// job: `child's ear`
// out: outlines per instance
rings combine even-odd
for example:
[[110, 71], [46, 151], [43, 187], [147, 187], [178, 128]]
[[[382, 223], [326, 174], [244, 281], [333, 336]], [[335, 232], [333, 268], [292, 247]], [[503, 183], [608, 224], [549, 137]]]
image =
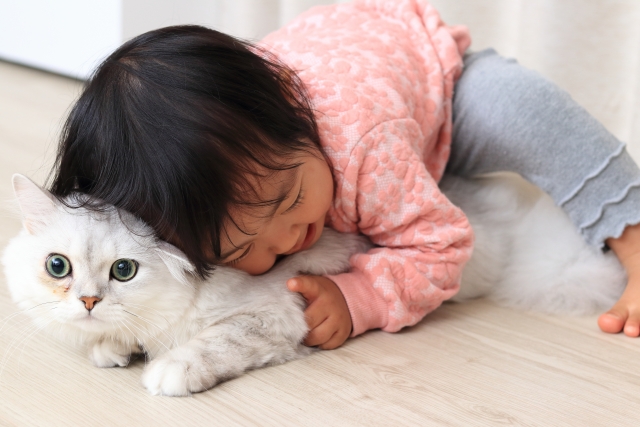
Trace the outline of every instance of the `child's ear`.
[[23, 220], [23, 225], [29, 234], [34, 234], [40, 229], [46, 225], [57, 210], [57, 203], [54, 197], [47, 191], [41, 188], [25, 176], [18, 174], [13, 174], [12, 181], [14, 191], [21, 209]]
[[184, 253], [174, 246], [164, 241], [159, 241], [157, 250], [160, 257], [167, 267], [174, 278], [186, 285], [190, 284], [188, 276], [195, 274], [195, 268], [184, 254]]

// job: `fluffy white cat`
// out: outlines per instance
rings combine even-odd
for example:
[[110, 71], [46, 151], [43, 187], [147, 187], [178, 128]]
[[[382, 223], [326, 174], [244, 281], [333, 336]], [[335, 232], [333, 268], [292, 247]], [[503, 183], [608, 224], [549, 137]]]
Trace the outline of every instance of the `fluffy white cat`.
[[[302, 297], [286, 290], [286, 280], [301, 273], [333, 274], [348, 270], [348, 257], [371, 247], [365, 238], [325, 230], [322, 239], [310, 249], [285, 258], [266, 274], [257, 277], [226, 267], [219, 267], [205, 283], [193, 278], [191, 264], [177, 248], [154, 238], [148, 226], [126, 213], [107, 208], [103, 213], [67, 208], [22, 175], [14, 175], [13, 184], [23, 215], [24, 230], [8, 244], [2, 259], [10, 292], [15, 302], [41, 326], [63, 338], [88, 347], [90, 360], [98, 367], [126, 366], [132, 354], [144, 352], [151, 360], [144, 370], [142, 384], [153, 394], [180, 396], [205, 390], [254, 368], [282, 363], [309, 354], [310, 350], [301, 344], [307, 332]], [[505, 305], [559, 313], [586, 313], [608, 308], [619, 298], [625, 283], [624, 271], [615, 258], [586, 245], [566, 216], [545, 194], [518, 178], [503, 176], [470, 180], [448, 177], [441, 184], [447, 195], [466, 212], [476, 232], [475, 252], [463, 273], [462, 285], [456, 301], [485, 296]]]
[[[2, 261], [13, 300], [43, 328], [68, 341], [88, 346], [90, 360], [98, 367], [126, 366], [132, 354], [144, 352], [152, 360], [145, 368], [141, 383], [153, 394], [180, 396], [205, 390], [254, 368], [282, 363], [309, 354], [310, 349], [301, 344], [307, 332], [303, 297], [287, 290], [285, 281], [301, 273], [320, 275], [347, 271], [350, 254], [365, 251], [370, 245], [364, 238], [325, 230], [322, 239], [310, 249], [284, 259], [265, 275], [255, 276], [227, 267], [219, 267], [208, 281], [199, 281], [190, 274], [192, 266], [178, 249], [153, 237], [152, 230], [131, 215], [110, 208], [99, 214], [82, 208], [72, 209], [64, 206], [24, 176], [14, 175], [13, 184], [22, 212], [24, 229], [7, 246]], [[32, 310], [39, 306], [47, 309]]]

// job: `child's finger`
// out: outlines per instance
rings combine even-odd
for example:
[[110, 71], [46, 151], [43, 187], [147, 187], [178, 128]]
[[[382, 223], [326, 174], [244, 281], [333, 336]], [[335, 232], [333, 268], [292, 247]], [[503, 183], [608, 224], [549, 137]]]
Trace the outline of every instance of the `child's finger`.
[[319, 346], [325, 343], [333, 336], [336, 331], [335, 325], [333, 325], [330, 321], [326, 320], [317, 327], [311, 330], [310, 331], [305, 339], [304, 344], [311, 347], [315, 346]]
[[316, 303], [308, 306], [304, 313], [306, 322], [310, 330], [311, 330], [317, 327], [321, 324], [329, 317], [326, 309]]
[[340, 330], [336, 330], [333, 336], [328, 339], [325, 343], [320, 345], [319, 347], [324, 350], [331, 350], [340, 347], [347, 339], [350, 333]]
[[320, 287], [317, 282], [308, 276], [298, 276], [287, 281], [287, 286], [290, 291], [301, 293], [304, 298], [309, 302], [315, 300], [319, 294]]

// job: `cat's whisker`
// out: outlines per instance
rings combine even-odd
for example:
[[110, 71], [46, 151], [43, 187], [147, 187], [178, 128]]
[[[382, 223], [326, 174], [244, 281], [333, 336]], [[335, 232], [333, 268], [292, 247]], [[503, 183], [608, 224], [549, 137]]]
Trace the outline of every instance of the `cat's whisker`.
[[27, 309], [21, 310], [15, 312], [10, 314], [3, 319], [1, 324], [0, 325], [0, 333], [1, 333], [7, 323], [11, 320], [17, 316], [21, 314], [25, 314], [30, 311], [38, 308], [43, 309], [50, 308], [48, 307], [42, 307], [46, 304], [59, 303], [59, 301], [52, 301], [48, 302], [42, 303]]
[[[157, 337], [149, 334], [147, 334], [147, 338], [153, 340], [154, 340], [158, 343], [168, 351], [172, 348], [168, 346], [161, 340]], [[131, 326], [143, 332], [147, 332], [139, 326], [134, 323], [130, 323], [130, 327]], [[128, 313], [143, 320], [147, 320], [141, 317], [129, 312], [126, 313]], [[168, 334], [168, 332], [164, 331], [160, 331]], [[168, 336], [169, 339], [173, 338], [170, 336]], [[152, 326], [158, 327], [156, 326], [152, 324]], [[126, 323], [125, 326], [126, 328]]]
[[23, 310], [23, 312], [26, 312], [32, 310], [36, 308], [47, 304], [51, 304], [53, 303], [57, 304], [61, 301], [47, 301], [49, 302], [44, 302], [36, 305], [30, 308]]
[[6, 358], [8, 353], [12, 350], [12, 348], [16, 346], [19, 340], [23, 339], [25, 335], [30, 333], [31, 330], [38, 329], [38, 325], [29, 321], [18, 326], [19, 330], [17, 332], [17, 336], [11, 340], [6, 350], [3, 359], [3, 363]]
[[16, 346], [14, 351], [19, 350], [20, 350], [20, 353], [18, 359], [21, 364], [23, 359], [22, 356], [27, 345], [30, 339], [37, 333], [48, 327], [55, 321], [51, 320], [47, 323], [48, 324], [42, 325], [36, 330], [32, 332], [29, 336], [22, 340], [22, 344], [21, 342], [18, 346]]
[[[132, 337], [139, 341], [140, 341], [140, 339], [127, 325], [124, 321], [117, 321], [128, 330]], [[124, 332], [123, 330], [123, 334], [126, 335], [128, 334], [124, 333]]]
[[[119, 324], [114, 322], [114, 320], [111, 320], [110, 323], [112, 326], [117, 327], [118, 331], [121, 332], [119, 336], [110, 335], [109, 337], [114, 344], [117, 340], [125, 339], [125, 345], [129, 348], [131, 348], [129, 336], [124, 332]], [[131, 351], [128, 356], [127, 365], [130, 363], [132, 354]], [[137, 341], [137, 339], [134, 335], [134, 339], [136, 339]]]
[[[172, 324], [159, 310], [155, 309], [152, 308], [145, 305], [133, 303], [127, 303], [127, 308], [132, 307], [136, 309], [146, 311], [153, 314], [160, 316], [167, 324], [169, 326], [173, 325]], [[146, 319], [144, 320], [148, 320], [150, 319]], [[123, 306], [124, 308], [124, 303]]]
[[[125, 321], [121, 321], [122, 326], [124, 326], [139, 343], [143, 343], [143, 341], [128, 327], [130, 326], [144, 334], [142, 335], [147, 337], [147, 341], [150, 339], [158, 341], [159, 343], [164, 345], [161, 341], [154, 337], [146, 334], [146, 331], [137, 325], [131, 322], [128, 326]], [[143, 344], [143, 350], [145, 354], [145, 365], [146, 363], [146, 359], [147, 355], [145, 350], [145, 346]], [[166, 347], [168, 351], [170, 349], [169, 348], [165, 346]]]
[[[149, 357], [144, 346], [144, 344], [138, 337], [134, 335], [134, 339], [137, 341], [138, 345], [141, 349], [144, 356], [144, 362], [146, 368], [146, 364], [147, 365]], [[126, 326], [123, 321], [118, 320], [119, 328], [124, 333], [121, 326]]]
[[17, 332], [17, 336], [10, 341], [7, 347], [4, 352], [3, 356], [0, 362], [0, 378], [4, 370], [4, 366], [8, 363], [9, 358], [13, 352], [14, 347], [15, 347], [21, 343], [24, 336], [30, 334], [34, 330], [38, 329], [38, 326], [30, 322], [19, 326], [23, 327]]
[[[20, 314], [22, 314], [22, 312], [18, 312], [16, 313], [15, 313], [9, 318], [4, 321], [2, 325], [0, 325], [0, 334], [5, 328], [5, 326], [8, 326], [8, 330], [13, 327], [17, 326], [24, 325], [24, 322], [21, 323], [19, 322], [20, 318], [16, 319], [16, 317]], [[16, 320], [16, 323], [12, 324], [8, 323], [12, 320]], [[31, 323], [31, 319], [26, 319], [27, 323]]]
[[[119, 324], [120, 323], [116, 323], [117, 320], [110, 320], [110, 324], [118, 330], [119, 334], [118, 338], [121, 339], [125, 339], [127, 344], [125, 345], [130, 346], [129, 342], [130, 338], [124, 331]], [[114, 341], [117, 339], [112, 335], [113, 336], [110, 336], [111, 340]]]
[[[147, 363], [148, 356], [142, 344], [143, 343], [140, 339], [140, 338], [135, 335], [131, 329], [124, 323], [125, 322], [120, 320], [116, 320], [118, 327], [126, 337], [126, 334], [122, 328], [122, 326], [123, 326], [128, 329], [131, 334], [133, 337], [138, 343], [142, 348], [142, 353], [144, 354], [145, 362], [145, 367]], [[127, 339], [128, 341], [128, 336]]]
[[[133, 313], [127, 310], [122, 310], [127, 313], [136, 317], [145, 322], [149, 325], [153, 327], [158, 329], [158, 331], [166, 336], [174, 347], [178, 345], [178, 341], [176, 335], [172, 334], [170, 330], [161, 327], [156, 324], [149, 319], [141, 315]], [[170, 329], [172, 327], [171, 323], [167, 322]]]
[[144, 329], [141, 325], [138, 325], [132, 322], [131, 325], [139, 330], [147, 332], [147, 341], [151, 340], [168, 351], [177, 346], [177, 341], [175, 336], [169, 334], [168, 331], [164, 331], [160, 330], [161, 333], [165, 336], [167, 340], [163, 340], [161, 336], [149, 334], [149, 331]]
[[[159, 326], [149, 319], [145, 317], [140, 314], [133, 313], [123, 308], [124, 311], [131, 315], [136, 316], [141, 320], [146, 322], [149, 325], [157, 329], [168, 338], [173, 347], [178, 345], [178, 341], [175, 332], [172, 336], [170, 329], [163, 328]], [[154, 314], [162, 318], [166, 323], [168, 328], [172, 328], [172, 324], [160, 311], [144, 305], [132, 303], [127, 303], [126, 308], [134, 308], [135, 310], [139, 310], [146, 311], [152, 314]], [[119, 306], [125, 307], [125, 304], [118, 303]]]
[[132, 348], [133, 346], [130, 340], [133, 339], [136, 345], [136, 347], [144, 352], [144, 348], [143, 341], [131, 331], [130, 331], [132, 335], [132, 339], [122, 328], [123, 324], [124, 326], [124, 321], [118, 320], [117, 321], [117, 325], [118, 329], [123, 337], [126, 339], [126, 343], [128, 347]]
[[2, 374], [6, 365], [15, 351], [17, 349], [24, 343], [26, 346], [26, 342], [35, 334], [39, 332], [49, 326], [54, 320], [50, 320], [49, 322], [43, 325], [37, 325], [30, 322], [19, 332], [19, 336], [14, 339], [9, 345], [3, 357], [2, 362], [0, 362], [0, 379], [2, 376]]

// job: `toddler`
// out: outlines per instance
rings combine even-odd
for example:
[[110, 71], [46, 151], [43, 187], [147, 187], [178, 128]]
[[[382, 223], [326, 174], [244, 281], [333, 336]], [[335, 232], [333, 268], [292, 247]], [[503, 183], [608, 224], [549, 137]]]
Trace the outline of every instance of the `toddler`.
[[589, 243], [614, 250], [628, 272], [628, 285], [620, 301], [598, 320], [602, 331], [640, 335], [640, 172], [620, 142], [554, 85], [490, 50], [464, 54], [471, 42], [466, 28], [445, 26], [435, 9], [423, 0], [373, 0], [314, 8], [254, 46], [215, 31], [196, 26], [167, 27], [144, 34], [124, 44], [101, 64], [71, 111], [62, 136], [51, 191], [61, 198], [76, 190], [92, 196], [87, 205], [98, 210], [104, 202], [129, 211], [147, 221], [159, 237], [181, 248], [203, 278], [221, 263], [257, 275], [267, 271], [282, 257], [308, 248], [319, 239], [324, 226], [367, 235], [377, 247], [351, 258], [351, 271], [333, 276], [303, 276], [288, 280], [289, 290], [301, 293], [309, 303], [305, 313], [310, 331], [304, 343], [326, 349], [337, 348], [349, 337], [377, 328], [392, 332], [414, 324], [458, 291], [462, 267], [471, 255], [473, 234], [465, 215], [440, 192], [437, 184], [444, 172], [467, 176], [502, 170], [517, 172], [549, 193], [563, 207]]

